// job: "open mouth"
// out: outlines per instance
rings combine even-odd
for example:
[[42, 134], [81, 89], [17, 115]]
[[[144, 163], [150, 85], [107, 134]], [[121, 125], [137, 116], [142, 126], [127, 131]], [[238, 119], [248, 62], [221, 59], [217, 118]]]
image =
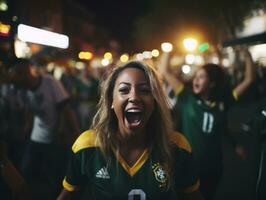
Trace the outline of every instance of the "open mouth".
[[199, 90], [200, 89], [200, 85], [198, 84], [194, 84], [193, 87], [194, 89]]
[[141, 122], [143, 118], [143, 111], [139, 109], [128, 109], [125, 113], [125, 117], [128, 124], [129, 124], [130, 128], [136, 128], [140, 126], [141, 124]]

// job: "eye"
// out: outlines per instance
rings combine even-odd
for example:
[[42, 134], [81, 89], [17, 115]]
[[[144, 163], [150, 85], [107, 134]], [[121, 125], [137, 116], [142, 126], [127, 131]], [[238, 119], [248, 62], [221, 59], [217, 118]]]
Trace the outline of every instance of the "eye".
[[118, 89], [119, 93], [124, 94], [125, 94], [129, 93], [129, 88], [127, 87], [122, 87]]
[[141, 87], [139, 91], [143, 94], [150, 94], [151, 90], [150, 91], [150, 87], [146, 86], [142, 86], [144, 87]]

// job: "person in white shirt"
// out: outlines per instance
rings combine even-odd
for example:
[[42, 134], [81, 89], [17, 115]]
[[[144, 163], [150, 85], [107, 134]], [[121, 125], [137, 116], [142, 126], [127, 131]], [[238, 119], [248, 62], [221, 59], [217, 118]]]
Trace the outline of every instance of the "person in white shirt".
[[39, 74], [34, 71], [32, 63], [27, 59], [16, 59], [13, 63], [9, 71], [9, 76], [10, 80], [16, 87], [24, 90], [24, 98], [26, 102], [33, 114], [32, 129], [29, 142], [24, 153], [22, 164], [22, 171], [25, 177], [30, 181], [42, 176], [50, 182], [53, 186], [58, 187], [58, 184], [62, 177], [59, 175], [64, 173], [63, 169], [59, 166], [64, 166], [62, 157], [65, 153], [58, 146], [58, 140], [62, 139], [58, 137], [58, 133], [56, 129], [58, 124], [60, 115], [64, 116], [65, 124], [69, 125], [72, 134], [69, 140], [73, 140], [78, 136], [79, 130], [74, 113], [69, 104], [69, 95], [65, 90], [61, 83], [52, 76], [48, 74]]

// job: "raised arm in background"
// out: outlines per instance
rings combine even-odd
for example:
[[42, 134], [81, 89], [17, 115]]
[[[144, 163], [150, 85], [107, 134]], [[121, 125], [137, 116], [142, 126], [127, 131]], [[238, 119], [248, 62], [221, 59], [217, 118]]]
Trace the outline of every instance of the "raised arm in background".
[[245, 60], [245, 70], [244, 77], [243, 81], [238, 84], [234, 89], [234, 95], [237, 99], [238, 98], [243, 95], [243, 94], [248, 88], [255, 79], [255, 74], [254, 63], [251, 55], [248, 49], [246, 48], [245, 48], [241, 50], [244, 54]]
[[170, 63], [170, 53], [168, 53], [164, 52], [161, 57], [160, 61], [157, 67], [159, 72], [162, 74], [165, 80], [171, 87], [174, 91], [175, 91], [180, 88], [183, 87], [183, 83], [181, 79], [173, 73], [172, 72], [170, 68], [169, 69]]

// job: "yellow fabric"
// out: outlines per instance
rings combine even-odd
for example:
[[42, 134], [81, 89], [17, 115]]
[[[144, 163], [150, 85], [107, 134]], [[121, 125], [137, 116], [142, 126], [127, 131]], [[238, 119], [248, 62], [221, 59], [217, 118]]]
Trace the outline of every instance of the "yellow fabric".
[[134, 176], [137, 172], [144, 164], [148, 158], [149, 154], [149, 152], [147, 148], [140, 157], [132, 167], [130, 167], [127, 163], [119, 154], [118, 159], [118, 160], [127, 173], [131, 176]]
[[96, 139], [96, 135], [94, 131], [92, 130], [88, 130], [84, 132], [83, 132], [77, 139], [74, 143], [72, 147], [73, 152], [75, 153], [82, 149], [86, 148], [95, 147], [99, 146]]
[[174, 90], [175, 95], [176, 95], [180, 94], [183, 90], [184, 89], [184, 85], [183, 84], [179, 84]]
[[64, 189], [65, 189], [70, 192], [72, 192], [78, 190], [79, 188], [80, 187], [69, 184], [66, 180], [66, 177], [63, 181], [63, 185]]
[[[72, 147], [73, 152], [75, 153], [85, 148], [95, 147], [99, 146], [97, 141], [95, 132], [92, 130], [87, 130], [80, 135], [75, 142]], [[124, 159], [119, 155], [117, 159], [125, 170], [130, 176], [134, 176], [140, 168], [141, 168], [148, 158], [150, 152], [149, 152], [147, 148], [140, 157], [132, 167], [130, 167]], [[191, 146], [190, 145], [185, 137], [181, 134], [177, 132], [174, 132], [171, 136], [171, 141], [178, 146], [178, 147], [183, 149], [190, 153], [192, 152]], [[64, 178], [63, 183], [63, 185], [65, 189], [69, 191], [73, 191], [78, 190], [78, 187], [70, 184]], [[185, 189], [184, 192], [192, 192], [197, 189], [199, 185], [199, 181], [193, 185]]]
[[178, 146], [178, 147], [183, 149], [189, 152], [190, 154], [192, 151], [192, 149], [188, 141], [182, 134], [178, 132], [173, 132], [175, 133], [171, 134], [171, 138], [172, 142]]
[[236, 100], [240, 99], [239, 98], [237, 93], [234, 89], [233, 91], [233, 96], [235, 99]]
[[[188, 141], [182, 134], [178, 132], [173, 132], [175, 133], [171, 134], [171, 138], [172, 142], [178, 146], [178, 147], [183, 149], [190, 153], [192, 153], [192, 149]], [[197, 179], [196, 183], [191, 186], [187, 187], [182, 190], [182, 192], [187, 193], [191, 193], [199, 189], [200, 181], [198, 180]]]

